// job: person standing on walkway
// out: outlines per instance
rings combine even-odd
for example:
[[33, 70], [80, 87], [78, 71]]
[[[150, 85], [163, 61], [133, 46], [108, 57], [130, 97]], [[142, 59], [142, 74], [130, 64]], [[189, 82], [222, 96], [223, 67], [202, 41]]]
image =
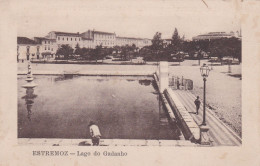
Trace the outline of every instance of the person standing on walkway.
[[197, 98], [194, 102], [196, 106], [196, 113], [198, 116], [199, 111], [198, 113], [200, 107], [201, 101], [200, 103], [199, 96], [197, 96]]
[[90, 121], [89, 126], [90, 133], [93, 145], [94, 146], [98, 146], [99, 144], [100, 138], [101, 136], [99, 128], [93, 121]]

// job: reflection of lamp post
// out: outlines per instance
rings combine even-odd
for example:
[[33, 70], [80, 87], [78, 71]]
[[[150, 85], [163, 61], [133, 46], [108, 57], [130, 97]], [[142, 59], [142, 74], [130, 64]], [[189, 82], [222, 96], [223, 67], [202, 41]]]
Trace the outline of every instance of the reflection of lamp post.
[[200, 69], [201, 75], [203, 77], [204, 85], [204, 89], [203, 104], [203, 121], [201, 125], [206, 125], [206, 113], [205, 109], [206, 103], [206, 77], [208, 77], [210, 69], [209, 68], [206, 64], [203, 64]]
[[33, 107], [34, 99], [38, 96], [34, 94], [34, 89], [32, 88], [26, 88], [26, 95], [21, 98], [24, 99], [25, 99], [27, 108], [28, 115], [27, 116], [30, 121], [31, 121], [32, 109], [32, 105]]

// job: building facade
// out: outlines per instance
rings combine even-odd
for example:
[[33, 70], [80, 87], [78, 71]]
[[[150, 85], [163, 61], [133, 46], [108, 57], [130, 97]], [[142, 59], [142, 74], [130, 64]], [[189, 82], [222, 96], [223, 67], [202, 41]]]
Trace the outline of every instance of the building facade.
[[56, 40], [55, 39], [51, 39], [42, 37], [34, 37], [34, 41], [38, 44], [40, 45], [40, 56], [37, 56], [37, 59], [48, 57], [53, 57], [53, 56], [56, 52], [57, 48], [56, 44]]
[[[46, 58], [54, 58], [57, 51], [62, 45], [68, 45], [75, 49], [77, 45], [81, 48], [85, 47], [86, 48], [94, 48], [97, 46], [102, 45], [102, 47], [111, 47], [118, 46], [131, 45], [135, 44], [136, 47], [141, 48], [152, 44], [151, 39], [141, 38], [118, 37], [115, 33], [97, 31], [93, 30], [89, 30], [80, 34], [79, 32], [75, 33], [53, 31], [49, 32], [45, 37], [34, 37], [34, 40], [24, 37], [17, 37], [17, 54], [18, 59], [28, 60], [31, 58], [39, 59]], [[27, 53], [27, 47], [30, 48]], [[28, 54], [28, 59], [27, 57]]]
[[136, 47], [141, 48], [145, 46], [147, 46], [152, 44], [150, 39], [141, 38], [137, 38], [121, 37], [116, 37], [116, 44], [117, 46], [132, 45], [134, 44]]
[[235, 34], [232, 30], [230, 33], [222, 32], [210, 32], [206, 34], [199, 35], [192, 38], [193, 41], [206, 40], [211, 40], [225, 38], [230, 38], [232, 37], [241, 38], [241, 33], [237, 31]]
[[40, 58], [41, 46], [41, 45], [33, 40], [30, 39], [25, 37], [17, 37], [17, 59], [18, 63], [20, 61], [31, 60], [33, 58]]
[[69, 45], [73, 48], [75, 48], [78, 43], [81, 48], [83, 46], [82, 41], [81, 35], [78, 33], [59, 32], [55, 31], [50, 31], [52, 32], [49, 32], [47, 36], [45, 38], [53, 40], [56, 46], [55, 48], [56, 50], [60, 47], [62, 46], [60, 45]]

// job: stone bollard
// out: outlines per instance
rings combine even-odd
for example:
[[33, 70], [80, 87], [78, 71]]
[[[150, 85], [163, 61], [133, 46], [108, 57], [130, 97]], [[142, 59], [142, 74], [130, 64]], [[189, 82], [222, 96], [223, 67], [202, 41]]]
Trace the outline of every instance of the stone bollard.
[[209, 132], [209, 127], [207, 126], [201, 126], [200, 129], [200, 144], [203, 145], [211, 145], [210, 141]]
[[159, 67], [159, 89], [162, 94], [163, 92], [166, 88], [168, 88], [169, 84], [168, 68], [168, 62], [164, 61], [161, 61]]

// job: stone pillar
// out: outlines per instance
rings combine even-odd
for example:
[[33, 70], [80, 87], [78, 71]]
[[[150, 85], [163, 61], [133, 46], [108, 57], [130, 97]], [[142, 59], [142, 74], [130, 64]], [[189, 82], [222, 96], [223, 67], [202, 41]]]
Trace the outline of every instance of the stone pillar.
[[164, 61], [161, 61], [159, 67], [159, 89], [161, 93], [167, 88], [168, 88], [169, 81], [168, 72], [168, 62]]
[[200, 144], [203, 145], [211, 145], [210, 141], [209, 132], [208, 134], [209, 130], [208, 126], [201, 126], [200, 129]]

